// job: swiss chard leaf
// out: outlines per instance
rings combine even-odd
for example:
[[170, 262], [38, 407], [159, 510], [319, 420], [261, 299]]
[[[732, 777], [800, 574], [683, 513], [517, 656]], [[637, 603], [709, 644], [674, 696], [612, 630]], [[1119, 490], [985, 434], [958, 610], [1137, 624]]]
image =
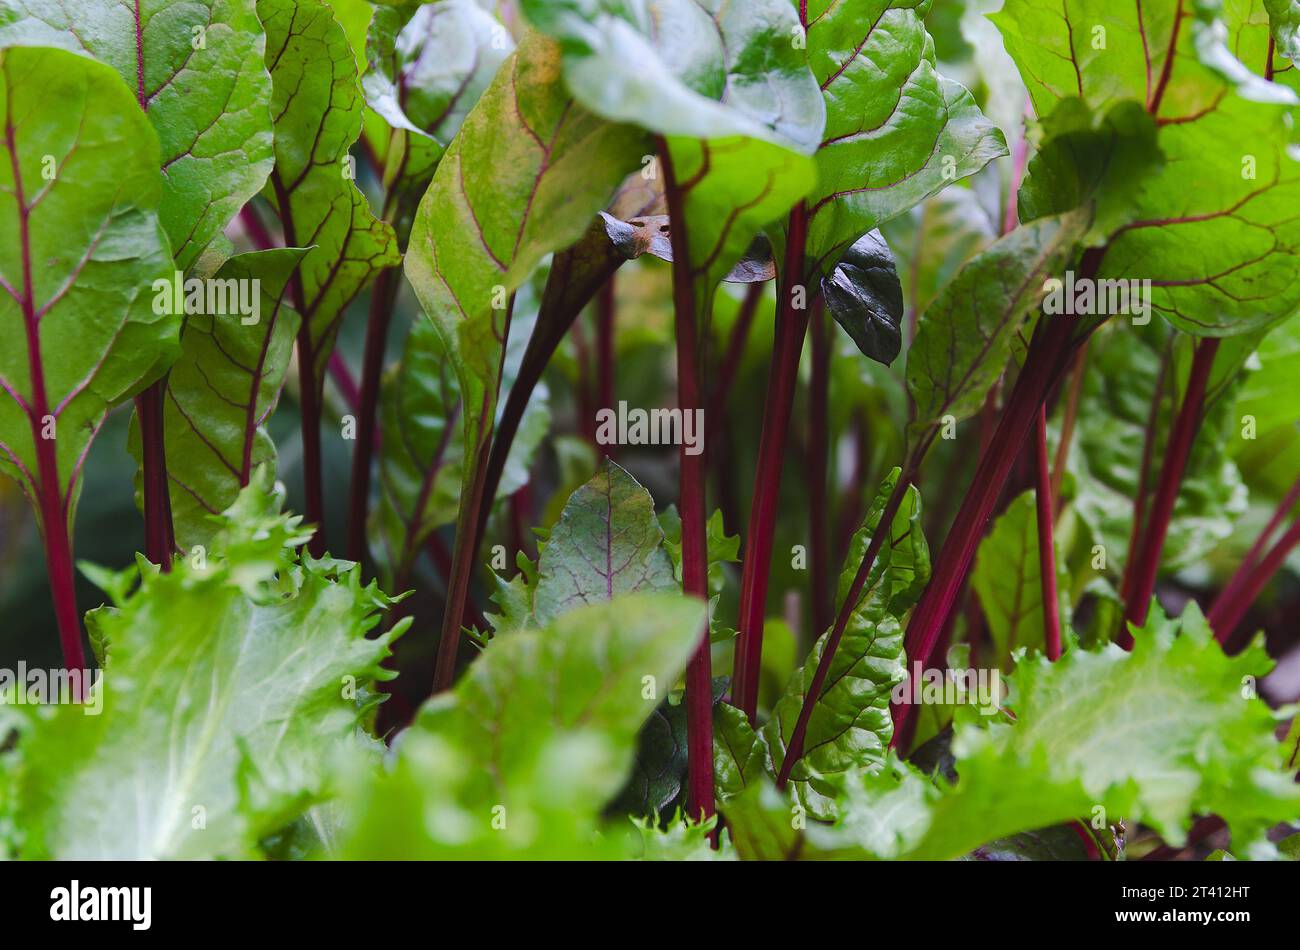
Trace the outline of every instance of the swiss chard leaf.
[[819, 273], [830, 273], [843, 255], [861, 236], [961, 178], [973, 174], [1007, 151], [1003, 135], [981, 114], [969, 92], [936, 72], [933, 43], [924, 27], [925, 7], [908, 0], [873, 0], [864, 4], [816, 0], [803, 5], [809, 61], [826, 103], [826, 128], [816, 156], [817, 186], [809, 198], [807, 279]]
[[177, 267], [185, 272], [247, 201], [261, 190], [272, 167], [271, 83], [263, 61], [266, 39], [252, 0], [142, 0], [131, 5], [109, 0], [80, 0], [73, 9], [59, 0], [14, 0], [0, 29], [0, 45], [19, 44], [59, 46], [109, 64], [122, 76], [157, 132], [164, 189], [157, 213], [170, 239]]
[[409, 189], [427, 184], [440, 160], [474, 103], [488, 86], [497, 70], [514, 48], [514, 42], [503, 26], [473, 0], [445, 0], [439, 3], [405, 7], [377, 6], [369, 27], [366, 44], [368, 67], [361, 83], [368, 103], [391, 127], [394, 133], [388, 150], [384, 184], [390, 189]]
[[[62, 50], [15, 47], [0, 51], [0, 116], [6, 133], [0, 171], [0, 216], [5, 229], [0, 251], [0, 337], [13, 343], [0, 349], [0, 468], [17, 480], [34, 505], [48, 498], [50, 510], [71, 522], [84, 460], [107, 411], [141, 390], [177, 354], [178, 317], [154, 309], [148, 289], [155, 280], [170, 280], [173, 265], [157, 211], [162, 193], [157, 136], [120, 77], [109, 67]], [[68, 104], [51, 115], [46, 111], [51, 100]], [[43, 523], [46, 533], [63, 527]]]
[[880, 231], [872, 231], [858, 240], [843, 256], [830, 275], [822, 278], [821, 285], [827, 309], [853, 340], [864, 355], [886, 365], [892, 363], [901, 350], [904, 301], [893, 255]]
[[[1163, 400], [1153, 435], [1148, 491], [1154, 483], [1172, 425], [1177, 368], [1172, 365], [1164, 371], [1163, 396], [1157, 390], [1162, 375], [1161, 364], [1172, 334], [1153, 325], [1140, 335], [1118, 327], [1096, 336], [1088, 348], [1092, 370], [1084, 379], [1076, 432], [1077, 450], [1070, 453], [1077, 488], [1076, 511], [1108, 553], [1107, 567], [1120, 571], [1131, 533], [1152, 401]], [[1235, 439], [1240, 422], [1234, 406], [1234, 391], [1210, 405], [1190, 454], [1161, 556], [1165, 565], [1174, 569], [1195, 562], [1231, 533], [1234, 520], [1245, 509], [1246, 493], [1239, 473], [1226, 452]]]
[[272, 79], [271, 107], [275, 126], [275, 164], [267, 190], [280, 216], [287, 246], [312, 247], [294, 276], [292, 304], [302, 316], [299, 358], [310, 362], [317, 387], [323, 386], [324, 373], [347, 306], [380, 271], [401, 263], [393, 228], [372, 216], [367, 200], [356, 185], [353, 160], [348, 151], [360, 134], [364, 103], [358, 83], [356, 62], [342, 28], [322, 0], [258, 0], [258, 13], [267, 29], [266, 60]]
[[[1253, 332], [1292, 314], [1300, 302], [1300, 284], [1294, 280], [1294, 262], [1300, 250], [1300, 220], [1291, 212], [1300, 202], [1300, 165], [1293, 156], [1287, 115], [1297, 98], [1293, 91], [1255, 76], [1246, 65], [1264, 70], [1268, 37], [1268, 21], [1253, 15], [1253, 3], [1229, 4], [1221, 21], [1212, 18], [1216, 5], [1204, 4], [1189, 12], [1180, 0], [1130, 5], [1119, 10], [1101, 0], [1080, 0], [1063, 13], [1025, 0], [1009, 0], [995, 19], [1025, 80], [1038, 115], [1049, 115], [1062, 99], [1075, 95], [1099, 115], [1128, 100], [1140, 104], [1157, 120], [1159, 148], [1166, 160], [1162, 170], [1150, 176], [1127, 210], [1131, 219], [1111, 232], [1098, 277], [1152, 279], [1152, 306], [1178, 328], [1196, 335], [1221, 336]], [[1249, 149], [1223, 148], [1225, 142], [1249, 143]]]
[[952, 186], [920, 204], [907, 214], [893, 218], [881, 228], [896, 261], [896, 265], [904, 291], [907, 319], [912, 325], [926, 311], [940, 291], [963, 265], [996, 238], [996, 229], [973, 189]]
[[607, 601], [622, 593], [672, 591], [680, 587], [649, 492], [616, 463], [605, 459], [593, 478], [571, 494], [548, 538], [539, 541], [539, 558], [508, 583], [498, 578], [498, 600], [505, 609], [497, 631], [542, 626], [583, 604]]
[[538, 581], [533, 599], [536, 622], [543, 625], [583, 604], [612, 600], [620, 594], [636, 591], [670, 591], [678, 587], [650, 495], [633, 477], [607, 459], [592, 480], [572, 495], [538, 556]]
[[362, 586], [358, 565], [299, 557], [296, 549], [307, 539], [296, 518], [279, 513], [282, 497], [270, 491], [270, 476], [263, 470], [223, 516], [210, 552], [202, 562], [179, 559], [170, 574], [145, 569], [138, 589], [117, 606], [90, 613], [92, 636], [106, 651], [104, 673], [89, 706], [61, 704], [48, 715], [32, 715], [8, 767], [17, 769], [18, 813], [26, 835], [20, 852], [25, 857], [98, 859], [249, 857], [260, 837], [281, 827], [331, 792], [330, 763], [351, 745], [367, 709], [372, 683], [393, 676], [379, 667], [405, 623], [372, 640], [365, 636], [391, 602], [374, 585]]

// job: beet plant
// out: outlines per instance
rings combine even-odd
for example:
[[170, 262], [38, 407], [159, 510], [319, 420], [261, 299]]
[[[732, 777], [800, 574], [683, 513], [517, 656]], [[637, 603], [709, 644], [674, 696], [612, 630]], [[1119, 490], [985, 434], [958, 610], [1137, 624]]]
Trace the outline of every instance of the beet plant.
[[436, 0], [427, 4], [331, 0], [0, 0], [0, 464], [17, 488], [0, 492], [0, 854], [18, 858], [978, 859], [1293, 858], [1300, 854], [1296, 661], [1300, 654], [1300, 146], [1300, 10], [1291, 0], [1081, 0], [1050, 9], [1031, 0]]

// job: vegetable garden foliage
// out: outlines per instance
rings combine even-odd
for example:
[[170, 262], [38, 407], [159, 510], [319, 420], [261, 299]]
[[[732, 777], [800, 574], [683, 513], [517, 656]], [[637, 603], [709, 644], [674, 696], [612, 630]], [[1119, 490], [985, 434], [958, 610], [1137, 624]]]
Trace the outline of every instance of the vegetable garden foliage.
[[[1300, 14], [1284, 0], [1082, 0], [1050, 10], [1030, 0], [920, 0], [522, 0], [373, 4], [360, 0], [153, 0], [132, 5], [0, 0], [0, 465], [17, 488], [0, 492], [0, 567], [43, 560], [39, 611], [16, 580], [0, 583], [4, 658], [61, 655], [76, 679], [20, 682], [0, 668], [0, 856], [23, 858], [1114, 859], [1153, 852], [1293, 858], [1300, 812], [1293, 688], [1269, 671], [1300, 646], [1300, 138]], [[139, 470], [112, 469], [105, 431]], [[1200, 842], [1202, 816], [1221, 817], [1227, 832]], [[74, 541], [106, 565], [75, 561]]]

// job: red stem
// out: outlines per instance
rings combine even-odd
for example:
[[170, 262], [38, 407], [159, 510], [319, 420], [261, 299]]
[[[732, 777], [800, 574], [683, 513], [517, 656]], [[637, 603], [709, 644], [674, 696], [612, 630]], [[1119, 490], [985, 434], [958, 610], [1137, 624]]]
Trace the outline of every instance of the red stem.
[[810, 391], [810, 430], [808, 442], [808, 466], [809, 494], [812, 637], [813, 642], [831, 625], [833, 608], [830, 575], [828, 489], [830, 354], [830, 336], [826, 322], [823, 301], [819, 296], [809, 325], [812, 344]]
[[1220, 643], [1225, 643], [1244, 617], [1255, 600], [1280, 569], [1288, 556], [1300, 543], [1300, 519], [1298, 519], [1282, 536], [1268, 553], [1231, 591], [1225, 590], [1226, 598], [1222, 595], [1216, 600], [1207, 619]]
[[1121, 599], [1126, 600], [1133, 583], [1133, 577], [1136, 571], [1136, 559], [1139, 542], [1142, 537], [1147, 518], [1147, 498], [1160, 410], [1165, 394], [1165, 386], [1171, 355], [1171, 346], [1167, 346], [1163, 353], [1144, 432], [1143, 450], [1136, 492], [1134, 498], [1133, 523], [1120, 590]]
[[1062, 650], [1061, 616], [1059, 611], [1054, 544], [1054, 507], [1048, 459], [1046, 405], [1040, 407], [1036, 428], [1035, 444], [1037, 529], [1042, 603], [1045, 622], [1045, 651], [1049, 660], [1054, 662], [1060, 657]]
[[[1300, 479], [1298, 479], [1278, 505], [1266, 526], [1256, 539], [1237, 570], [1222, 589], [1211, 606], [1208, 617], [1213, 627], [1216, 611], [1222, 610], [1222, 605], [1229, 603], [1240, 588], [1249, 578], [1271, 539], [1300, 498]], [[1224, 631], [1221, 641], [1222, 643], [1229, 634]]]
[[797, 293], [801, 292], [806, 248], [807, 211], [802, 203], [791, 212], [773, 346], [743, 563], [733, 682], [731, 688], [732, 702], [746, 713], [751, 723], [756, 723], [759, 675], [764, 619], [785, 447], [797, 380], [799, 362], [809, 318], [808, 309], [795, 307]]
[[361, 561], [366, 552], [366, 527], [373, 457], [377, 441], [377, 408], [387, 337], [400, 282], [397, 267], [382, 271], [372, 288], [368, 318], [359, 403], [356, 407], [357, 426], [351, 473], [346, 557], [353, 561]]
[[823, 689], [833, 658], [881, 548], [891, 536], [893, 522], [910, 485], [920, 458], [924, 455], [924, 448], [919, 448], [900, 475], [881, 513], [877, 528], [873, 534], [855, 576], [847, 596], [841, 606], [797, 718], [777, 780], [778, 788], [784, 788], [794, 765], [803, 754], [803, 747], [810, 718]]
[[1025, 124], [1033, 116], [1032, 103], [1026, 96], [1024, 116], [1019, 136], [1014, 149], [1013, 164], [1001, 229], [1003, 235], [1008, 234], [1018, 226], [1018, 191], [1024, 177], [1028, 155], [1028, 145]]
[[321, 419], [320, 393], [314, 367], [315, 355], [308, 324], [305, 320], [297, 335], [302, 448], [306, 522], [315, 529], [308, 543], [309, 553], [314, 557], [323, 557], [325, 549], [322, 455], [320, 431]]
[[[670, 218], [673, 253], [673, 280], [679, 409], [688, 414], [703, 408], [702, 345], [698, 332], [694, 281], [688, 244], [683, 192], [679, 189], [667, 143], [660, 139], [658, 146]], [[686, 680], [688, 771], [688, 813], [696, 820], [703, 820], [715, 814], [714, 798], [711, 659], [707, 618], [700, 641], [688, 666]], [[708, 563], [705, 502], [706, 469], [705, 454], [688, 455], [684, 443], [679, 451], [679, 501], [681, 525], [683, 589], [685, 593], [708, 601], [707, 576]]]
[[1122, 646], [1130, 649], [1134, 640], [1127, 624], [1141, 626], [1145, 621], [1154, 591], [1162, 551], [1186, 466], [1201, 418], [1207, 383], [1219, 344], [1219, 339], [1206, 339], [1197, 344], [1188, 383], [1170, 439], [1151, 511], [1151, 516], [1133, 562], [1133, 582], [1128, 591], [1125, 614], [1126, 623], [1118, 638]]
[[138, 395], [135, 401], [141, 440], [142, 476], [142, 491], [145, 526], [145, 553], [147, 558], [166, 572], [170, 571], [174, 547], [172, 543], [173, 533], [165, 452], [165, 422], [163, 409], [166, 396], [166, 378], [152, 384]]
[[[489, 461], [483, 498], [484, 502], [478, 516], [478, 535], [480, 539], [484, 536], [510, 450], [532, 395], [554, 353], [590, 299], [581, 294], [573, 298], [567, 308], [552, 301], [564, 299], [558, 289], [552, 297], [552, 286], [570, 288], [583, 277], [571, 277], [575, 261], [570, 251], [557, 255], [553, 264], [538, 319], [496, 425]], [[612, 278], [621, 260], [609, 263], [593, 285], [593, 291]]]
[[45, 545], [45, 557], [65, 667], [71, 670], [82, 670], [86, 667], [76, 597], [68, 514], [59, 477], [56, 445], [57, 427], [46, 437], [46, 421], [57, 423], [49, 409], [40, 339], [39, 320], [34, 303], [30, 235], [30, 207], [26, 202], [12, 116], [10, 111], [5, 120], [6, 145], [11, 159], [15, 203], [18, 211], [23, 283], [21, 300], [31, 384], [31, 405], [26, 408], [36, 454], [37, 469], [35, 486]]
[[[469, 598], [469, 589], [477, 556], [479, 536], [479, 517], [483, 504], [494, 425], [492, 408], [496, 400], [486, 391], [480, 411], [480, 432], [475, 445], [466, 447], [465, 464], [471, 466], [472, 479], [468, 492], [462, 492], [458, 511], [455, 546], [448, 581], [447, 599], [436, 659], [433, 692], [438, 693], [450, 688], [454, 680], [461, 636], [461, 624]], [[499, 389], [515, 299], [512, 293], [507, 303], [501, 340], [501, 363], [498, 367], [496, 385]]]

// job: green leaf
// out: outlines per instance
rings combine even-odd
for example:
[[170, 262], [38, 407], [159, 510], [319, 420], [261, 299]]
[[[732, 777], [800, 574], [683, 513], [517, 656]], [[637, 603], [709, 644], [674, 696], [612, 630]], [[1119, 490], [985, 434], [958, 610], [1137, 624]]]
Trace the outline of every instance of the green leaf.
[[[411, 327], [402, 350], [402, 359], [383, 379], [380, 396], [381, 430], [392, 435], [380, 444], [379, 499], [369, 523], [370, 547], [386, 583], [390, 577], [394, 587], [404, 587], [422, 545], [434, 530], [456, 521], [465, 461], [459, 382], [433, 322], [421, 318]], [[530, 461], [549, 430], [550, 412], [547, 388], [539, 385], [529, 401], [497, 492], [498, 499], [514, 493], [527, 482]], [[527, 335], [523, 332], [511, 336], [504, 368], [503, 385], [511, 387]], [[528, 324], [521, 319], [515, 328], [526, 332]]]
[[821, 286], [827, 309], [853, 340], [863, 354], [888, 366], [899, 355], [902, 345], [903, 294], [892, 252], [879, 231], [872, 231], [861, 238], [847, 251], [830, 276], [822, 279]]
[[1064, 99], [1042, 123], [1043, 142], [1027, 166], [1027, 176], [1019, 192], [1017, 208], [1022, 222], [1086, 207], [1092, 209], [1093, 219], [1084, 243], [1101, 244], [1111, 232], [1133, 221], [1137, 200], [1147, 177], [1162, 165], [1162, 157], [1156, 144], [1157, 132], [1154, 121], [1138, 103], [1122, 102], [1103, 117], [1094, 117], [1080, 99]]
[[649, 492], [616, 463], [606, 460], [593, 479], [571, 496], [549, 538], [539, 552], [538, 567], [539, 576], [533, 600], [535, 618], [541, 626], [583, 604], [612, 600], [618, 595], [634, 591], [668, 591], [678, 587]]
[[299, 358], [311, 362], [316, 383], [323, 387], [324, 373], [347, 306], [380, 271], [401, 263], [393, 228], [372, 216], [367, 200], [356, 185], [350, 148], [360, 135], [364, 108], [354, 56], [342, 29], [322, 0], [258, 0], [258, 12], [267, 32], [266, 61], [272, 77], [271, 111], [275, 119], [275, 167], [271, 174], [267, 196], [278, 210], [287, 246], [312, 246], [294, 279], [291, 303], [300, 313], [306, 332], [301, 334]]
[[[217, 528], [212, 516], [225, 510], [262, 464], [274, 471], [277, 451], [265, 427], [280, 398], [300, 317], [284, 300], [289, 278], [307, 250], [280, 248], [237, 255], [225, 262], [213, 278], [227, 295], [218, 313], [190, 312], [186, 317], [181, 339], [181, 354], [167, 376], [163, 406], [171, 508], [177, 542], [184, 550], [207, 542]], [[139, 424], [133, 419], [130, 440], [131, 453], [140, 460]], [[171, 284], [157, 293], [171, 295]], [[248, 314], [238, 309], [247, 303]]]
[[1265, 68], [1268, 22], [1254, 15], [1254, 4], [1236, 3], [1225, 8], [1223, 21], [1212, 19], [1219, 5], [1206, 2], [1189, 13], [1180, 0], [1164, 0], [1119, 8], [1102, 0], [1079, 0], [1063, 12], [1024, 0], [1010, 0], [995, 19], [1027, 84], [1038, 115], [1048, 115], [1064, 97], [1078, 96], [1098, 115], [1127, 100], [1141, 104], [1158, 122], [1157, 146], [1166, 158], [1162, 170], [1149, 177], [1126, 212], [1131, 220], [1110, 232], [1099, 278], [1152, 279], [1152, 306], [1177, 328], [1196, 335], [1223, 336], [1253, 332], [1292, 314], [1300, 303], [1300, 286], [1294, 279], [1294, 260], [1300, 252], [1300, 222], [1291, 211], [1300, 203], [1300, 166], [1292, 152], [1289, 113], [1298, 96], [1290, 89], [1262, 80], [1246, 67]]
[[674, 0], [653, 4], [646, 0], [523, 0], [521, 7], [533, 25], [562, 42], [565, 77], [579, 103], [610, 120], [636, 124], [663, 136], [690, 139], [757, 138], [788, 142], [809, 154], [815, 149], [822, 131], [823, 111], [804, 56], [794, 41], [799, 23], [788, 0], [756, 0], [740, 5], [714, 0]]
[[807, 276], [831, 272], [846, 250], [864, 234], [905, 211], [956, 180], [973, 174], [1007, 151], [1003, 135], [980, 112], [967, 90], [936, 72], [933, 44], [924, 27], [925, 6], [906, 0], [886, 0], [868, 5], [817, 0], [806, 6], [808, 60], [826, 102], [826, 128], [817, 156], [817, 187], [808, 198], [809, 216]]
[[1300, 365], [1300, 320], [1294, 317], [1275, 328], [1262, 340], [1256, 353], [1259, 367], [1245, 376], [1237, 402], [1237, 414], [1240, 419], [1254, 418], [1256, 439], [1240, 439], [1229, 443], [1237, 464], [1248, 477], [1253, 499], [1257, 490], [1265, 497], [1279, 501], [1294, 482], [1300, 469], [1300, 393], [1295, 385], [1297, 370]]
[[650, 494], [629, 473], [607, 458], [591, 479], [571, 494], [547, 538], [538, 540], [539, 555], [535, 566], [522, 557], [520, 574], [510, 582], [498, 577], [498, 601], [506, 609], [497, 626], [497, 632], [542, 626], [583, 604], [607, 601], [623, 593], [666, 591], [681, 589]]
[[[744, 860], [788, 861], [803, 855], [803, 839], [796, 827], [796, 807], [777, 791], [769, 779], [754, 782], [742, 795], [720, 802], [719, 807], [725, 817], [738, 857]], [[743, 720], [744, 714], [734, 709]]]
[[[1045, 633], [1035, 494], [1031, 489], [1016, 497], [993, 523], [992, 529], [979, 545], [971, 581], [987, 620], [995, 650], [994, 657], [1004, 670], [1010, 669], [1012, 656], [1020, 647], [1039, 652], [1045, 650]], [[1062, 629], [1068, 629], [1070, 617], [1069, 574], [1063, 554], [1058, 547], [1056, 556], [1058, 603], [1055, 607], [1061, 620]]]
[[[706, 524], [706, 537], [708, 556], [708, 585], [711, 607], [715, 606], [725, 586], [726, 581], [724, 563], [739, 563], [740, 539], [738, 535], [727, 535], [721, 510], [715, 510]], [[681, 546], [681, 520], [675, 506], [670, 506], [659, 515], [659, 521], [664, 533], [666, 546], [672, 561], [679, 587], [682, 579]]]
[[[669, 814], [673, 804], [683, 805], [689, 765], [687, 737], [687, 708], [683, 701], [685, 690], [675, 690], [654, 712], [644, 724], [638, 737], [635, 763], [626, 785], [608, 811], [653, 818]], [[729, 681], [727, 677], [714, 677], [712, 692], [712, 705], [715, 710], [719, 709]]]
[[271, 85], [263, 60], [265, 37], [251, 0], [142, 0], [133, 5], [107, 0], [79, 0], [74, 9], [59, 0], [13, 0], [0, 31], [0, 44], [60, 46], [110, 65], [120, 74], [157, 132], [164, 189], [157, 213], [169, 237], [178, 269], [186, 272], [244, 204], [261, 190], [272, 167]]
[[1300, 3], [1295, 0], [1263, 0], [1263, 4], [1269, 16], [1273, 35], [1276, 42], [1277, 52], [1293, 62], [1300, 58]]
[[[1242, 684], [1263, 675], [1272, 664], [1258, 644], [1233, 657], [1226, 657], [1193, 604], [1178, 623], [1156, 616], [1146, 630], [1139, 630], [1132, 654], [1110, 644], [1099, 653], [1073, 649], [1054, 664], [1041, 657], [1029, 657], [1015, 670], [1011, 703], [1017, 721], [977, 727], [959, 720], [954, 744], [959, 779], [953, 788], [936, 787], [914, 771], [866, 777], [849, 785], [842, 809], [846, 821], [826, 837], [841, 846], [852, 840], [879, 857], [955, 858], [991, 840], [1093, 814], [1099, 806], [1107, 817], [1147, 822], [1172, 844], [1182, 844], [1193, 815], [1218, 814], [1232, 829], [1234, 854], [1260, 858], [1274, 852], [1263, 836], [1269, 825], [1300, 816], [1300, 790], [1283, 764], [1281, 747], [1274, 737], [1275, 714]], [[890, 823], [888, 836], [880, 836], [881, 814], [905, 808], [906, 819]]]
[[453, 689], [427, 702], [414, 725], [395, 742], [395, 760], [387, 773], [367, 781], [355, 796], [355, 823], [345, 853], [351, 857], [593, 857], [623, 851], [621, 841], [595, 838], [602, 808], [620, 788], [631, 765], [637, 733], [656, 705], [655, 687], [677, 681], [694, 649], [704, 620], [704, 604], [679, 595], [638, 593], [573, 610], [541, 630], [522, 630], [494, 640]]
[[387, 188], [411, 188], [425, 185], [474, 103], [488, 86], [500, 65], [514, 49], [514, 42], [504, 27], [472, 0], [445, 0], [439, 3], [405, 7], [379, 6], [370, 22], [366, 43], [367, 68], [361, 82], [368, 104], [387, 121], [394, 133], [385, 174]]
[[[20, 484], [35, 505], [44, 483], [54, 487], [68, 522], [72, 521], [82, 466], [91, 443], [109, 409], [143, 389], [177, 352], [178, 319], [155, 311], [147, 289], [155, 279], [170, 279], [173, 267], [158, 212], [162, 189], [156, 134], [120, 77], [109, 67], [60, 49], [11, 48], [0, 51], [0, 116], [7, 131], [0, 171], [0, 217], [6, 224], [0, 244], [0, 337], [7, 341], [0, 354], [0, 467]], [[39, 460], [38, 438], [54, 438], [53, 467]]]
[[668, 593], [637, 593], [580, 608], [560, 616], [540, 632], [524, 631], [495, 641], [471, 668], [448, 701], [434, 700], [422, 709], [417, 728], [433, 731], [478, 751], [483, 768], [475, 784], [507, 792], [516, 766], [531, 760], [539, 743], [557, 733], [591, 730], [601, 733], [618, 749], [624, 767], [591, 783], [592, 805], [601, 805], [619, 789], [631, 759], [634, 738], [658, 702], [652, 687], [674, 683], [686, 665], [704, 621], [703, 605], [695, 600]]
[[968, 262], [940, 293], [921, 320], [916, 338], [909, 351], [906, 372], [908, 389], [916, 407], [911, 433], [922, 438], [948, 415], [958, 422], [974, 414], [982, 405], [988, 391], [1005, 369], [1017, 331], [1043, 298], [1045, 279], [1058, 275], [1073, 255], [1086, 223], [1080, 213], [1045, 219], [1013, 230]]
[[649, 861], [728, 861], [737, 859], [737, 854], [730, 844], [729, 835], [724, 831], [720, 833], [719, 848], [714, 848], [710, 835], [717, 830], [718, 822], [716, 815], [698, 824], [678, 815], [662, 828], [649, 819], [633, 819], [634, 832], [639, 838], [639, 850], [635, 855], [637, 859]]
[[248, 857], [261, 837], [283, 826], [330, 793], [329, 763], [349, 749], [372, 700], [362, 701], [375, 681], [392, 677], [379, 666], [405, 623], [372, 640], [365, 636], [392, 602], [373, 585], [362, 586], [359, 565], [298, 557], [297, 548], [306, 540], [296, 518], [279, 513], [282, 495], [270, 492], [270, 475], [263, 470], [224, 515], [204, 564], [179, 560], [171, 573], [144, 571], [138, 589], [120, 607], [97, 609], [88, 616], [93, 635], [108, 645], [104, 673], [88, 705], [62, 705], [34, 717], [19, 741], [19, 814], [25, 834], [23, 857], [101, 859]]

